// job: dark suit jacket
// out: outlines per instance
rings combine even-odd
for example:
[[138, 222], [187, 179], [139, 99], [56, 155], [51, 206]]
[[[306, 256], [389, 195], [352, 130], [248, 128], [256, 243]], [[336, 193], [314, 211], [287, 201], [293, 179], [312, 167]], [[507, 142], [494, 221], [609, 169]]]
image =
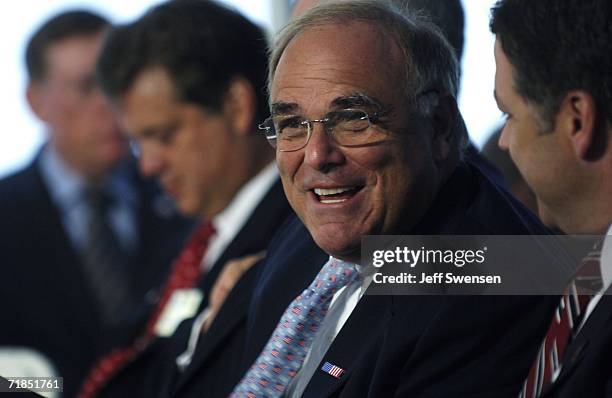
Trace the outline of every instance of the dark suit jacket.
[[[227, 396], [213, 394], [212, 391], [231, 391], [233, 384], [228, 383], [241, 375], [233, 376], [240, 361], [244, 346], [244, 324], [254, 278], [259, 266], [254, 266], [242, 277], [226, 300], [223, 307], [207, 335], [202, 337], [192, 363], [183, 375], [178, 374], [175, 364], [176, 357], [186, 349], [193, 319], [183, 322], [172, 337], [167, 339], [158, 338], [141, 356], [126, 367], [105, 389], [101, 395], [105, 397], [121, 397], [126, 396], [143, 397], [166, 396], [174, 392], [175, 386], [191, 388], [188, 384], [192, 382], [199, 386], [204, 382], [208, 385], [205, 396]], [[274, 234], [292, 212], [283, 192], [282, 185], [279, 179], [264, 197], [244, 226], [213, 266], [210, 272], [200, 281], [199, 286], [205, 294], [200, 310], [206, 307], [208, 294], [225, 263], [229, 260], [265, 250]], [[208, 384], [205, 380], [212, 380], [214, 384]], [[190, 396], [187, 392], [181, 396]]]
[[144, 298], [154, 298], [169, 268], [171, 259], [175, 256], [192, 226], [192, 222], [178, 217], [175, 213], [161, 215], [153, 206], [160, 192], [155, 183], [138, 178], [134, 167], [133, 180], [139, 194], [138, 222], [139, 246], [136, 258], [130, 266], [131, 289], [142, 299], [142, 306], [125, 321], [120, 329], [112, 331], [102, 331], [98, 317], [98, 309], [80, 264], [79, 256], [68, 239], [59, 214], [41, 177], [37, 159], [23, 170], [0, 181], [0, 272], [2, 276], [0, 322], [0, 346], [5, 345], [30, 347], [41, 352], [51, 360], [64, 380], [64, 396], [73, 396], [96, 357], [108, 347], [131, 337], [142, 325], [153, 302]]
[[[328, 362], [347, 370], [339, 380], [320, 370], [316, 371], [304, 393], [303, 397], [384, 397], [501, 396], [516, 397], [547, 326], [557, 298], [448, 296], [373, 296], [365, 295], [360, 301], [319, 365]], [[406, 234], [542, 234], [547, 232], [528, 211], [474, 167], [464, 165], [459, 167], [440, 193], [422, 222], [410, 231], [397, 231]], [[258, 356], [288, 304], [310, 283], [325, 261], [320, 258], [298, 271], [290, 252], [283, 253], [292, 243], [282, 239], [269, 249], [269, 255], [253, 295], [249, 316], [244, 365], [245, 371]], [[295, 225], [295, 235], [306, 234], [303, 226]]]
[[612, 397], [612, 296], [607, 295], [602, 298], [593, 311], [574, 340], [569, 345], [564, 355], [562, 371], [556, 381], [544, 392], [543, 397]]

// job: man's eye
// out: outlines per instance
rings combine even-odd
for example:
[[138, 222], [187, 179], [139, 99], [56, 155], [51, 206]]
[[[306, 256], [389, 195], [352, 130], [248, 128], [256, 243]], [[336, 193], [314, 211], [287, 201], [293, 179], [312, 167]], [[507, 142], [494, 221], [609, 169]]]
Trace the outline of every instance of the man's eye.
[[93, 77], [87, 77], [74, 82], [74, 86], [80, 95], [86, 96], [92, 93], [97, 86]]
[[157, 140], [161, 143], [165, 145], [171, 144], [176, 134], [176, 129], [172, 128], [172, 129], [165, 130], [159, 133], [157, 137]]
[[302, 119], [297, 117], [287, 117], [289, 118], [284, 118], [279, 120], [277, 123], [277, 128], [279, 131], [283, 131], [285, 129], [298, 129], [302, 127]]
[[346, 132], [359, 132], [369, 127], [368, 115], [364, 111], [356, 110], [344, 110], [329, 114], [328, 117], [329, 123], [338, 130]]

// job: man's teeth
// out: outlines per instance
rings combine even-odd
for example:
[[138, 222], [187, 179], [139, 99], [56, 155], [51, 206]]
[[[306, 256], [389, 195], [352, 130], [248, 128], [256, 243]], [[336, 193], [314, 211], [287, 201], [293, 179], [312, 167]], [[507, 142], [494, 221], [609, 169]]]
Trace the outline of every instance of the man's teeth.
[[320, 201], [320, 202], [324, 204], [328, 204], [341, 203], [346, 201], [348, 199], [335, 199], [337, 200], [331, 199], [325, 199], [321, 198]]
[[317, 196], [318, 196], [321, 203], [328, 204], [340, 203], [345, 202], [348, 198], [326, 198], [326, 196], [335, 195], [350, 191], [354, 189], [354, 187], [345, 187], [341, 188], [333, 188], [329, 189], [315, 188], [314, 191]]
[[337, 188], [327, 189], [315, 188], [314, 191], [316, 195], [321, 196], [331, 195], [338, 194], [355, 189], [352, 187], [347, 187], [345, 188]]

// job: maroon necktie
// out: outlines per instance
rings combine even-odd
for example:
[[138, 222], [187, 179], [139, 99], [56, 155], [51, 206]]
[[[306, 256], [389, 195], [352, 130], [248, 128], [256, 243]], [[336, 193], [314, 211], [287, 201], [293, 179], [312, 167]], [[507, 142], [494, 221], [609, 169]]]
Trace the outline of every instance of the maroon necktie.
[[596, 248], [584, 258], [577, 272], [569, 284], [565, 289], [545, 337], [543, 341], [520, 394], [520, 398], [532, 398], [539, 397], [546, 387], [552, 383], [555, 372], [559, 369], [567, 346], [576, 333], [584, 317], [588, 305], [593, 297], [601, 288], [601, 279], [600, 262], [601, 250]]
[[132, 360], [151, 343], [155, 336], [155, 326], [163, 310], [173, 293], [178, 289], [191, 288], [196, 284], [201, 274], [200, 264], [208, 245], [209, 239], [216, 232], [211, 222], [204, 222], [194, 232], [178, 257], [174, 262], [169, 276], [166, 282], [159, 300], [147, 323], [145, 330], [130, 346], [126, 346], [115, 349], [100, 359], [94, 366], [85, 380], [78, 395], [79, 398], [86, 398], [95, 397], [106, 383], [112, 378], [128, 363]]

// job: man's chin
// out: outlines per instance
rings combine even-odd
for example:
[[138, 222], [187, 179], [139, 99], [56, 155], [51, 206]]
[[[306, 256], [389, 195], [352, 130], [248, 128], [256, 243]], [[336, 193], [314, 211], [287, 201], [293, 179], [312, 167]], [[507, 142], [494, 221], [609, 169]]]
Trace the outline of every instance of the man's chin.
[[177, 209], [183, 216], [188, 217], [196, 217], [200, 215], [199, 208], [188, 201], [179, 197], [178, 198], [172, 195], [171, 196], [175, 201]]
[[333, 257], [353, 262], [359, 262], [361, 253], [361, 239], [349, 239], [345, 236], [340, 235], [326, 235], [318, 234], [314, 236], [315, 243], [325, 252]]

